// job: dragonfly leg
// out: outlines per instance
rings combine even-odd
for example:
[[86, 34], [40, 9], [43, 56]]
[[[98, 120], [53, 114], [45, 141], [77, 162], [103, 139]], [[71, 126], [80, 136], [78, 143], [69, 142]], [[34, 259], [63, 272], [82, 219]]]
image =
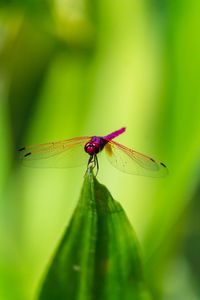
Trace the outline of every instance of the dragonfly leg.
[[94, 163], [95, 163], [95, 159], [93, 155], [91, 155], [88, 161], [88, 166], [87, 164], [88, 168]]
[[84, 177], [85, 177], [89, 169], [91, 163], [93, 163], [92, 159], [93, 161], [93, 155], [90, 155], [90, 157], [88, 161], [87, 167]]
[[94, 157], [93, 164], [94, 162], [93, 168], [97, 167], [96, 166], [96, 155], [94, 155]]
[[99, 167], [97, 155], [95, 155], [95, 159], [96, 161], [95, 166], [97, 166], [96, 176], [97, 176], [99, 169]]
[[89, 169], [91, 165], [92, 163], [93, 165], [93, 170], [96, 166], [97, 168], [96, 175], [94, 176], [97, 176], [99, 170], [99, 166], [98, 161], [96, 153], [93, 157], [93, 155], [91, 155], [88, 161], [87, 168], [86, 172], [84, 176], [85, 176]]

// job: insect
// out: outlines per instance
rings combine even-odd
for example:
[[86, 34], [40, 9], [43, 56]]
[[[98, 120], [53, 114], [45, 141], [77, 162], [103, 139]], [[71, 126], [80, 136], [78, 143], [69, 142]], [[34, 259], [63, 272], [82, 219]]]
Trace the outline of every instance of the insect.
[[79, 137], [61, 141], [25, 147], [18, 149], [21, 153], [24, 164], [39, 167], [57, 167], [62, 168], [78, 166], [87, 163], [87, 169], [91, 164], [97, 169], [96, 176], [99, 170], [98, 156], [101, 152], [104, 149], [111, 164], [118, 169], [126, 173], [155, 177], [163, 177], [167, 175], [168, 171], [166, 166], [162, 162], [128, 148], [112, 140], [126, 131], [126, 127], [120, 129], [102, 137], [96, 136], [88, 137], [90, 136]]

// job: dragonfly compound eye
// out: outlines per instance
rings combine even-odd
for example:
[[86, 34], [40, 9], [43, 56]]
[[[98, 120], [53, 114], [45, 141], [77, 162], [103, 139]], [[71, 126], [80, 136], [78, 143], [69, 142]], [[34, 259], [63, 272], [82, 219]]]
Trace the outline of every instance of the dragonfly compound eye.
[[99, 151], [99, 144], [94, 142], [92, 143], [90, 142], [86, 144], [84, 150], [85, 148], [85, 150], [89, 155], [93, 155], [98, 153]]

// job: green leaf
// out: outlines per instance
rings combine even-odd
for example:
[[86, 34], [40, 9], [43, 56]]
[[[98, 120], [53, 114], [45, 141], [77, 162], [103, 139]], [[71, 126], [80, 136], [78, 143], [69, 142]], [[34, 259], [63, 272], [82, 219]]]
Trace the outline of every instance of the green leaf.
[[80, 199], [64, 236], [51, 265], [43, 284], [39, 298], [39, 300], [119, 300], [149, 299], [145, 287], [137, 241], [133, 230], [120, 204], [113, 199], [107, 188], [99, 183], [91, 171], [85, 177]]

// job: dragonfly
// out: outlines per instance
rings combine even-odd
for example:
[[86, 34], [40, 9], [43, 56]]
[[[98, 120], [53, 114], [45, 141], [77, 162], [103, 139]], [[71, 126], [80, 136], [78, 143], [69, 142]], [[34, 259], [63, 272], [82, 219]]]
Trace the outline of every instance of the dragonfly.
[[104, 150], [109, 161], [114, 167], [126, 173], [154, 177], [164, 177], [168, 174], [168, 170], [165, 164], [148, 156], [126, 147], [114, 141], [115, 138], [125, 132], [126, 128], [124, 127], [105, 136], [88, 136], [80, 137], [54, 142], [24, 147], [19, 149], [23, 163], [26, 166], [62, 168], [80, 166], [87, 163], [87, 171], [90, 166], [96, 167], [96, 175], [98, 174], [99, 168], [98, 155]]

